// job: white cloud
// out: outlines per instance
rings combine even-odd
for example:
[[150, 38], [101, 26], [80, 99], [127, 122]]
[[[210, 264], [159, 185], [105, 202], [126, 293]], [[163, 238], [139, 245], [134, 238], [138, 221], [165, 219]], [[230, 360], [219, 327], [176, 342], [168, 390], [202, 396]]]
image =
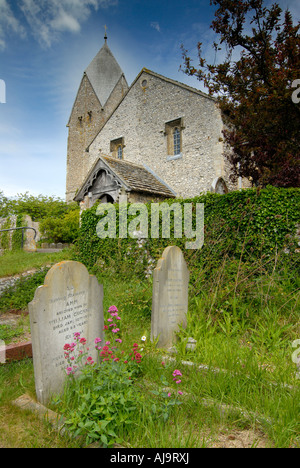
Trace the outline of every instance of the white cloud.
[[155, 29], [159, 32], [160, 32], [160, 26], [158, 22], [152, 22], [151, 21], [150, 26]]
[[15, 16], [12, 9], [9, 4], [7, 0], [0, 0], [0, 51], [5, 49], [6, 45], [6, 35], [11, 33], [15, 33], [23, 37], [26, 35], [25, 28], [21, 25], [19, 21]]
[[[88, 19], [91, 14], [93, 9], [106, 8], [117, 5], [119, 0], [19, 0], [17, 3], [12, 0], [0, 0], [0, 51], [5, 48], [8, 33], [13, 32], [25, 37], [27, 31], [44, 47], [50, 47], [52, 43], [58, 40], [62, 32], [67, 32], [78, 33], [81, 28], [81, 24]], [[20, 23], [21, 19], [23, 19], [23, 24]]]

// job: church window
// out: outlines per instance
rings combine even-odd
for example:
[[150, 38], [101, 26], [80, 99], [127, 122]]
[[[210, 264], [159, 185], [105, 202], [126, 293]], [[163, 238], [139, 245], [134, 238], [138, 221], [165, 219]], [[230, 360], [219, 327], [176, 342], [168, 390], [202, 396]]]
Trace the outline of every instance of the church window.
[[118, 145], [117, 150], [117, 155], [118, 159], [123, 159], [123, 149], [122, 145]]
[[124, 137], [121, 137], [110, 141], [110, 152], [112, 153], [112, 157], [118, 158], [119, 159], [123, 159], [124, 153], [124, 148], [125, 146], [124, 141]]
[[180, 154], [181, 150], [181, 144], [180, 146], [181, 139], [180, 130], [176, 126], [174, 130], [173, 132], [174, 148], [174, 155], [176, 155]]
[[165, 123], [165, 130], [164, 135], [166, 136], [167, 150], [167, 160], [177, 159], [182, 157], [182, 132], [184, 128], [183, 123], [183, 118], [181, 117]]

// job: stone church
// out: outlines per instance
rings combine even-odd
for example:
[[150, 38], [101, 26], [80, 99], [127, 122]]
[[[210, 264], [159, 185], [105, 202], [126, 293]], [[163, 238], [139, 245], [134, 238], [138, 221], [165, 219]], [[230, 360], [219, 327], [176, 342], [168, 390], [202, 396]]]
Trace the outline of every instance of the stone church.
[[144, 67], [129, 87], [123, 72], [108, 46], [106, 35], [103, 46], [84, 72], [68, 123], [68, 140], [66, 198], [67, 203], [73, 200], [80, 202], [82, 209], [91, 207], [98, 199], [103, 202], [117, 202], [120, 194], [126, 194], [129, 202], [159, 200], [170, 198], [188, 198], [196, 196], [201, 192], [212, 191], [222, 193], [239, 188], [229, 183], [229, 167], [223, 155], [224, 147], [222, 136], [223, 121], [215, 100], [201, 91], [147, 69]]

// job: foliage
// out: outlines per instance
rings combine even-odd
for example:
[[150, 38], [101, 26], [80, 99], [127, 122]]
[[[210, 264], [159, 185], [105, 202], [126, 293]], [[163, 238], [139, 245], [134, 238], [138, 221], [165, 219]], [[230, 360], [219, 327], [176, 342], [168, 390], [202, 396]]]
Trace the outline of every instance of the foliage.
[[[204, 83], [211, 95], [215, 94], [226, 121], [228, 127], [223, 133], [226, 142], [233, 151], [228, 151], [227, 156], [231, 164], [234, 178], [240, 176], [251, 178], [253, 184], [293, 187], [299, 186], [300, 168], [300, 151], [298, 134], [300, 122], [300, 107], [292, 99], [292, 83], [299, 78], [300, 60], [300, 48], [299, 25], [294, 26], [291, 13], [287, 10], [282, 21], [282, 10], [276, 2], [269, 8], [265, 7], [262, 0], [244, 0], [237, 2], [233, 0], [211, 0], [210, 4], [217, 7], [211, 27], [219, 38], [219, 42], [213, 44], [216, 54], [225, 45], [227, 53], [225, 60], [219, 64], [209, 65], [203, 56], [202, 43], [198, 43], [199, 69], [193, 66], [187, 50], [183, 49], [184, 69], [185, 73], [195, 76]], [[233, 59], [235, 52], [239, 52], [239, 59]]]
[[0, 217], [4, 217], [21, 214], [26, 214], [30, 216], [33, 221], [40, 221], [45, 218], [60, 217], [73, 210], [77, 210], [79, 209], [76, 203], [68, 204], [58, 197], [45, 196], [41, 194], [37, 196], [31, 195], [27, 192], [23, 194], [19, 194], [13, 198], [4, 197], [3, 192], [0, 192]]
[[37, 272], [30, 276], [25, 277], [21, 277], [16, 281], [14, 285], [7, 288], [1, 293], [0, 302], [0, 311], [5, 311], [13, 309], [22, 310], [27, 310], [29, 301], [30, 303], [34, 296], [35, 291], [38, 286], [42, 285], [47, 272], [50, 268], [40, 268]]
[[[22, 247], [22, 236], [24, 240], [25, 238], [25, 231], [22, 235], [23, 230], [14, 230], [12, 234], [12, 250], [21, 249]], [[16, 227], [21, 227], [26, 226], [26, 223], [24, 221], [24, 217], [22, 214], [18, 214], [17, 216], [16, 223]]]
[[[190, 200], [175, 200], [182, 205], [182, 212], [184, 203], [204, 203], [204, 245], [202, 249], [194, 250], [185, 249], [186, 237], [174, 238], [174, 228], [172, 224], [170, 239], [162, 239], [160, 225], [160, 238], [150, 238], [151, 228], [151, 204], [146, 205], [148, 209], [149, 235], [140, 249], [138, 240], [130, 237], [121, 239], [99, 238], [96, 231], [96, 227], [101, 217], [96, 215], [96, 206], [83, 212], [81, 222], [74, 259], [81, 261], [88, 267], [100, 272], [109, 266], [117, 274], [126, 275], [131, 271], [144, 278], [149, 265], [153, 266], [161, 255], [165, 247], [171, 244], [179, 246], [183, 251], [191, 272], [191, 281], [196, 280], [199, 276], [199, 272], [209, 261], [211, 272], [218, 268], [224, 258], [230, 258], [238, 264], [242, 258], [247, 260], [249, 268], [252, 262], [256, 262], [264, 256], [266, 262], [277, 250], [286, 249], [292, 255], [296, 247], [294, 237], [296, 229], [296, 224], [299, 220], [300, 190], [269, 187], [261, 190], [251, 189], [234, 192], [223, 195], [208, 193]], [[118, 206], [115, 205], [117, 216], [117, 237], [118, 235]], [[196, 213], [193, 209], [193, 227], [196, 222]], [[172, 206], [174, 200], [166, 202]]]
[[0, 218], [4, 218], [9, 216], [9, 210], [8, 206], [9, 204], [9, 200], [0, 189]]
[[74, 210], [67, 212], [61, 217], [48, 217], [41, 221], [40, 226], [40, 230], [43, 240], [50, 242], [59, 243], [57, 242], [71, 243], [75, 241], [78, 235], [79, 227], [79, 209]]
[[[9, 237], [10, 239], [9, 232], [11, 231], [6, 231], [8, 232], [1, 232], [0, 235], [0, 248], [6, 250], [9, 248]], [[11, 221], [8, 217], [1, 227], [1, 229], [10, 229], [11, 225]]]
[[[64, 349], [66, 364], [66, 372], [69, 377], [65, 390], [65, 394], [63, 400], [56, 398], [54, 402], [61, 405], [66, 418], [65, 423], [69, 430], [77, 437], [82, 436], [86, 444], [98, 441], [103, 447], [110, 447], [123, 441], [118, 436], [122, 431], [124, 435], [130, 426], [139, 419], [139, 414], [147, 409], [149, 417], [153, 416], [158, 421], [161, 417], [165, 423], [172, 413], [174, 406], [180, 404], [177, 397], [171, 399], [172, 393], [168, 393], [161, 389], [152, 392], [154, 399], [147, 401], [135, 384], [135, 380], [141, 372], [141, 366], [142, 356], [139, 351], [139, 345], [134, 343], [130, 353], [124, 346], [119, 327], [120, 319], [118, 309], [112, 305], [108, 310], [109, 316], [104, 329], [106, 337], [104, 346], [100, 337], [95, 337], [95, 346], [100, 356], [96, 363], [88, 353], [89, 348], [86, 349], [86, 339], [78, 332], [74, 333], [74, 342], [65, 344]], [[173, 378], [177, 386], [177, 395], [182, 395], [182, 391], [178, 390], [182, 373], [176, 368], [173, 372]], [[166, 379], [162, 377], [162, 385], [168, 385]], [[168, 401], [162, 403], [161, 398]], [[141, 337], [144, 342], [146, 337]]]

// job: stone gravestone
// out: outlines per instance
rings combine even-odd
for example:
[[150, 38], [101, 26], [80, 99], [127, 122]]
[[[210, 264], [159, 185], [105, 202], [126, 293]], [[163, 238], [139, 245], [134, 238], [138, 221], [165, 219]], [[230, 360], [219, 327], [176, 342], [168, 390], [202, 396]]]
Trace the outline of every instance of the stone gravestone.
[[154, 271], [153, 276], [152, 316], [151, 317], [151, 333], [152, 339], [157, 339], [159, 336], [158, 347], [171, 347], [174, 340], [174, 333], [178, 328], [179, 323], [186, 327], [186, 318], [188, 307], [188, 295], [189, 273], [181, 249], [176, 246], [169, 246], [164, 251]]
[[79, 262], [71, 261], [64, 261], [53, 266], [46, 275], [44, 285], [37, 288], [33, 301], [29, 305], [33, 358], [36, 392], [38, 401], [44, 405], [48, 402], [52, 394], [59, 393], [63, 390], [66, 377], [66, 364], [63, 347], [67, 343], [74, 342], [74, 332], [80, 332], [82, 337], [86, 338], [90, 356], [97, 361], [97, 353], [95, 349], [94, 338], [99, 337], [103, 338], [103, 329], [104, 325], [103, 314], [103, 286], [99, 284], [96, 277], [89, 274], [85, 266]]

